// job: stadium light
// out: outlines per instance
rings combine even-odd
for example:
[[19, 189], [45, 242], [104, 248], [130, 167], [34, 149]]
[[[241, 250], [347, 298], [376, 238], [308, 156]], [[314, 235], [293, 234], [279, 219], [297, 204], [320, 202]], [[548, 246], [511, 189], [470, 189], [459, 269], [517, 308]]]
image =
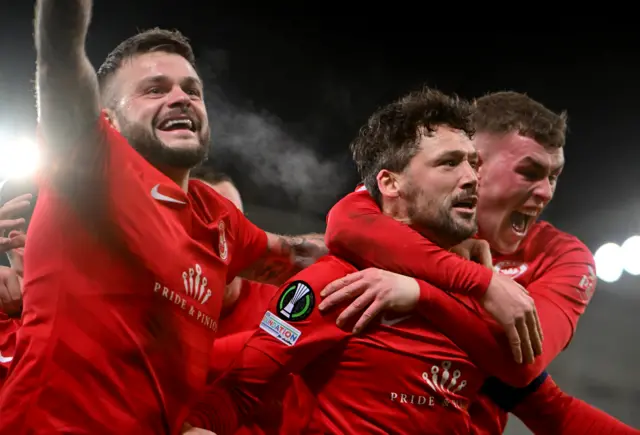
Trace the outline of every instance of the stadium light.
[[39, 150], [36, 143], [32, 140], [25, 137], [12, 137], [8, 135], [0, 135], [0, 179], [20, 178], [32, 175], [38, 168], [40, 159]]
[[636, 235], [628, 238], [621, 246], [623, 266], [624, 270], [628, 273], [635, 276], [640, 275], [640, 236]]
[[621, 276], [623, 272], [621, 247], [614, 243], [606, 243], [599, 248], [594, 254], [594, 258], [596, 265], [597, 276], [602, 280], [609, 283], [612, 283], [618, 280]]
[[612, 283], [618, 281], [624, 272], [635, 276], [640, 275], [640, 235], [635, 235], [628, 238], [621, 246], [615, 243], [606, 243], [596, 250], [594, 257], [596, 265], [596, 270], [598, 278], [605, 282]]

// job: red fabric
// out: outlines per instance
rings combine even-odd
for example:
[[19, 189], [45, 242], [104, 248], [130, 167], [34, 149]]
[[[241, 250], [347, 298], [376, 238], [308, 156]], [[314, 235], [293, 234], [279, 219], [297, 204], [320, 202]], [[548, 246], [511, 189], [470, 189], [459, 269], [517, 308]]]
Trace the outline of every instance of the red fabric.
[[512, 412], [525, 423], [530, 430], [536, 434], [555, 435], [569, 434], [592, 435], [639, 435], [639, 431], [628, 426], [602, 411], [580, 400], [566, 394], [554, 383], [550, 376], [545, 381], [538, 390], [526, 397]]
[[[211, 430], [220, 435], [233, 433], [238, 424], [253, 413], [289, 373], [298, 373], [317, 401], [307, 425], [297, 433], [437, 434], [446, 433], [467, 433], [471, 430], [466, 408], [484, 381], [484, 374], [468, 361], [465, 354], [418, 315], [384, 320], [359, 337], [336, 327], [335, 321], [342, 307], [325, 314], [313, 308], [308, 317], [297, 320], [285, 314], [279, 298], [301, 291], [297, 284], [292, 288], [288, 284], [304, 282], [311, 290], [316, 304], [320, 302], [319, 293], [327, 284], [356, 270], [350, 264], [328, 255], [303, 271], [282, 287], [277, 298], [273, 299], [259, 330], [251, 338], [230, 369], [218, 383], [214, 385], [194, 408], [188, 421], [195, 426]], [[299, 304], [306, 304], [309, 299], [301, 299]]]
[[[325, 241], [329, 249], [333, 254], [350, 262], [360, 269], [375, 267], [395, 271], [402, 274], [422, 279], [444, 290], [477, 298], [481, 297], [488, 287], [492, 277], [492, 271], [480, 265], [465, 260], [441, 248], [406, 225], [382, 214], [379, 208], [368, 192], [364, 190], [351, 193], [337, 203], [328, 214]], [[418, 255], [413, 256], [404, 250], [405, 245], [411, 252]], [[390, 248], [391, 252], [381, 249], [381, 246]], [[420, 271], [421, 275], [416, 275], [414, 271]]]
[[15, 353], [16, 337], [21, 323], [20, 319], [13, 318], [8, 316], [2, 312], [0, 312], [0, 391], [1, 391]]
[[[331, 210], [327, 223], [327, 243], [332, 250], [359, 267], [377, 267], [415, 277], [431, 284], [421, 284], [420, 312], [457, 345], [483, 370], [514, 386], [526, 386], [542, 372], [546, 367], [568, 344], [574, 332], [579, 317], [584, 311], [595, 289], [595, 266], [591, 253], [577, 238], [562, 232], [546, 222], [539, 222], [532, 227], [517, 252], [507, 256], [495, 256], [494, 261], [497, 270], [510, 276], [528, 289], [536, 304], [544, 334], [543, 354], [532, 365], [519, 365], [514, 362], [504, 333], [483, 311], [474, 300], [463, 298], [454, 299], [452, 295], [437, 289], [452, 291], [452, 284], [468, 293], [472, 279], [460, 279], [469, 262], [462, 260], [463, 266], [455, 267], [443, 260], [437, 260], [438, 256], [451, 255], [438, 248], [407, 226], [383, 214], [366, 191], [359, 191], [348, 195]], [[507, 415], [488, 399], [480, 396], [470, 410], [474, 424], [491, 429], [490, 433], [502, 433]], [[460, 301], [477, 312], [464, 309]]]
[[[36, 208], [31, 222], [29, 246], [25, 253], [24, 303], [23, 323], [9, 376], [0, 395], [0, 433], [11, 435], [23, 433], [80, 433], [159, 434], [178, 434], [190, 407], [205, 385], [225, 283], [266, 252], [267, 235], [245, 219], [235, 206], [201, 182], [191, 181], [187, 193], [143, 159], [103, 117], [99, 124], [99, 141], [85, 144], [80, 162], [72, 152], [63, 173], [52, 170], [42, 178]], [[95, 153], [91, 168], [86, 153]]]
[[[259, 326], [260, 321], [268, 307], [269, 302], [278, 291], [278, 287], [246, 280], [242, 280], [239, 297], [229, 312], [220, 319], [219, 336], [215, 343], [211, 361], [212, 366], [211, 380], [217, 379], [240, 353], [248, 340]], [[236, 431], [235, 435], [275, 435], [280, 433], [283, 417], [283, 401], [290, 386], [290, 381], [282, 384], [280, 394], [271, 394], [265, 403], [251, 419], [244, 420], [242, 426]]]

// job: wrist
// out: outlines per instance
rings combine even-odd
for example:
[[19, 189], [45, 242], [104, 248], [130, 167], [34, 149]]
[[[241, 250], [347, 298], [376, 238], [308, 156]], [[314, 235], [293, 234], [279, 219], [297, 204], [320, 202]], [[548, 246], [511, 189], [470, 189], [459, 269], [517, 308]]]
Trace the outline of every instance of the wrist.
[[477, 265], [477, 271], [476, 278], [474, 281], [474, 283], [469, 290], [468, 295], [474, 299], [479, 300], [483, 298], [487, 291], [493, 278], [495, 273], [499, 273], [493, 270], [483, 266]]

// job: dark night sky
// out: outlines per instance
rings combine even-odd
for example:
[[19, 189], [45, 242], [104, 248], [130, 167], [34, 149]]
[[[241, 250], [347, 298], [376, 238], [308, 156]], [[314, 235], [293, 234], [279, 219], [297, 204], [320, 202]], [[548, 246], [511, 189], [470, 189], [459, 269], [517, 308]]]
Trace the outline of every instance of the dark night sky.
[[[427, 17], [414, 10], [416, 18], [397, 20], [381, 16], [367, 17], [360, 11], [335, 13], [333, 9], [322, 11], [316, 3], [307, 12], [304, 5], [275, 7], [265, 5], [245, 10], [228, 2], [180, 1], [96, 1], [88, 45], [89, 54], [96, 67], [116, 44], [136, 31], [154, 26], [178, 28], [191, 38], [217, 102], [210, 105], [210, 116], [217, 119], [219, 129], [213, 132], [215, 165], [235, 176], [247, 201], [323, 214], [335, 199], [353, 187], [357, 180], [347, 154], [347, 145], [370, 113], [377, 107], [425, 82], [470, 98], [491, 91], [508, 89], [525, 92], [555, 110], [568, 110], [570, 130], [566, 152], [568, 164], [547, 217], [586, 240], [600, 243], [604, 237], [626, 238], [628, 231], [640, 232], [635, 218], [639, 173], [634, 169], [640, 155], [637, 145], [640, 92], [636, 35], [578, 31], [561, 35], [522, 25], [518, 31], [499, 33], [490, 26], [472, 28], [454, 24], [455, 16], [439, 29], [432, 28]], [[32, 47], [32, 2], [19, 1], [0, 16], [0, 128], [32, 131], [34, 124], [32, 85], [34, 54]], [[629, 210], [601, 222], [599, 228], [584, 224], [596, 211], [610, 208]], [[274, 191], [274, 184], [286, 186]], [[212, 4], [205, 13], [204, 3]]]

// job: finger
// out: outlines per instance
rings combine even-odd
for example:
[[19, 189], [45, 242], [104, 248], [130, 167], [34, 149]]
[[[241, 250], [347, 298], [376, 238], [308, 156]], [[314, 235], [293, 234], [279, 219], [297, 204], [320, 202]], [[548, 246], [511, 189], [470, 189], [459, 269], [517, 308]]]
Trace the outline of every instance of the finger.
[[26, 239], [26, 235], [23, 234], [18, 236], [12, 237], [11, 236], [10, 241], [7, 245], [9, 249], [21, 248], [25, 247]]
[[0, 305], [5, 308], [10, 306], [13, 303], [9, 294], [9, 290], [4, 282], [0, 285]]
[[511, 347], [513, 356], [516, 363], [521, 364], [523, 359], [521, 345], [521, 341], [519, 337], [518, 331], [514, 323], [506, 326], [505, 330], [509, 343]]
[[22, 293], [21, 288], [20, 281], [17, 274], [11, 274], [7, 279], [6, 286], [10, 300], [13, 302], [21, 301], [22, 297]]
[[471, 255], [470, 250], [467, 249], [458, 245], [451, 248], [449, 251], [465, 259], [470, 260]]
[[529, 333], [526, 322], [524, 318], [520, 318], [516, 320], [516, 326], [521, 342], [521, 346], [523, 358], [523, 361], [528, 364], [532, 363], [534, 359], [534, 355], [529, 336]]
[[369, 306], [356, 323], [353, 329], [353, 333], [357, 334], [363, 331], [369, 323], [383, 311], [384, 307], [384, 303], [379, 299], [375, 299]]
[[4, 231], [17, 228], [25, 224], [25, 219], [23, 218], [19, 218], [17, 219], [8, 219], [0, 220], [0, 231]]
[[486, 267], [491, 268], [493, 267], [493, 260], [490, 251], [487, 249], [478, 248], [476, 253], [476, 257], [479, 262]]
[[533, 311], [526, 314], [526, 323], [528, 331], [534, 357], [541, 355], [542, 351], [542, 342], [540, 337], [535, 315]]
[[341, 289], [346, 286], [362, 279], [364, 275], [362, 270], [358, 272], [352, 273], [342, 278], [336, 280], [327, 285], [321, 292], [320, 295], [321, 297], [325, 297], [330, 295]]
[[359, 297], [368, 288], [366, 283], [363, 279], [352, 283], [323, 299], [319, 306], [320, 311], [324, 311], [342, 303], [345, 303]]
[[10, 200], [6, 201], [4, 205], [5, 206], [19, 202], [25, 201], [30, 202], [33, 197], [33, 195], [29, 193], [25, 193], [15, 197]]
[[30, 206], [30, 202], [26, 201], [21, 201], [13, 203], [5, 203], [0, 209], [0, 219], [5, 219], [17, 216], [25, 212]]
[[535, 317], [536, 328], [537, 328], [539, 336], [542, 343], [544, 340], [543, 331], [541, 325], [541, 324], [537, 311], [534, 306], [534, 310], [533, 313]]
[[360, 296], [346, 308], [341, 312], [336, 321], [337, 325], [341, 327], [354, 318], [373, 302], [376, 297], [376, 291], [368, 291], [370, 292], [365, 292]]

